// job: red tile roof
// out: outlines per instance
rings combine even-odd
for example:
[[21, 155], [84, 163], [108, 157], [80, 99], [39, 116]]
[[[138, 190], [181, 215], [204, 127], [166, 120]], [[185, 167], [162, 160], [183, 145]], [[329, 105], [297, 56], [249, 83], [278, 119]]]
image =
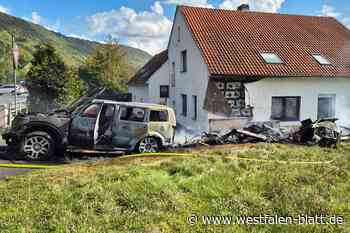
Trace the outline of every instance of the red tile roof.
[[168, 60], [168, 50], [166, 50], [152, 57], [131, 79], [128, 84], [140, 85], [145, 84], [154, 73]]
[[[242, 12], [238, 11], [181, 6], [177, 9], [184, 15], [186, 22], [209, 68], [209, 73], [213, 76], [253, 76], [257, 77], [276, 76], [345, 76], [350, 77], [350, 31], [335, 19], [330, 17], [322, 17], [252, 12]], [[274, 52], [282, 58], [285, 64], [266, 64], [259, 52]], [[332, 63], [332, 65], [321, 65], [310, 55], [314, 53], [320, 53]]]

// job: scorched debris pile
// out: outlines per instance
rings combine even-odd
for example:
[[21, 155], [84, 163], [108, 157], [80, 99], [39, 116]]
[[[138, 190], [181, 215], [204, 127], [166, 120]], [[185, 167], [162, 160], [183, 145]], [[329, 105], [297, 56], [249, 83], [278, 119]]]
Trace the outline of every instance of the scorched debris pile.
[[333, 118], [329, 119], [321, 119], [313, 122], [311, 119], [307, 119], [301, 122], [301, 126], [297, 128], [281, 129], [283, 128], [274, 128], [272, 122], [257, 122], [248, 124], [247, 126], [241, 129], [234, 129], [221, 133], [208, 133], [204, 132], [198, 139], [198, 137], [186, 142], [183, 146], [206, 145], [239, 144], [237, 143], [256, 143], [260, 142], [273, 143], [291, 143], [298, 144], [317, 145], [325, 147], [336, 147], [342, 139], [346, 139], [350, 135], [342, 135], [342, 131], [336, 124], [337, 119]]

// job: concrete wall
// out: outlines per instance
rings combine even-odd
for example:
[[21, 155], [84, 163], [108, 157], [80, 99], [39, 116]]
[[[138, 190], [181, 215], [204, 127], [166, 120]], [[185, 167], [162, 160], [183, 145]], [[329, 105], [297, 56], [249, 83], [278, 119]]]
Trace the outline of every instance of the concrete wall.
[[[170, 102], [175, 103], [176, 115], [178, 122], [188, 128], [199, 131], [208, 131], [209, 127], [208, 118], [208, 112], [203, 109], [203, 106], [207, 88], [209, 75], [207, 66], [202, 58], [201, 53], [190, 32], [185, 22], [183, 15], [179, 12], [177, 12], [175, 18], [173, 28], [168, 47], [170, 74], [172, 71], [172, 62], [175, 62], [175, 75], [176, 85], [170, 89], [173, 96]], [[187, 50], [187, 72], [181, 72], [181, 53], [183, 50]], [[187, 116], [182, 116], [182, 104], [181, 95], [186, 93], [187, 97]], [[192, 98], [193, 94], [197, 96], [198, 114], [197, 120], [193, 119], [194, 108]], [[180, 37], [179, 34], [179, 28], [180, 30]]]
[[[318, 105], [318, 96], [322, 94], [336, 94], [335, 105], [335, 111], [336, 117], [340, 118], [342, 124], [349, 124], [350, 120], [350, 78], [266, 78], [266, 79], [247, 84], [246, 85], [248, 91], [248, 95], [246, 95], [246, 101], [251, 103], [254, 108], [254, 121], [263, 121], [270, 120], [271, 116], [271, 104], [273, 96], [301, 96], [300, 115], [300, 120], [310, 118], [314, 120], [317, 119]], [[294, 125], [299, 122], [281, 122], [281, 125]]]

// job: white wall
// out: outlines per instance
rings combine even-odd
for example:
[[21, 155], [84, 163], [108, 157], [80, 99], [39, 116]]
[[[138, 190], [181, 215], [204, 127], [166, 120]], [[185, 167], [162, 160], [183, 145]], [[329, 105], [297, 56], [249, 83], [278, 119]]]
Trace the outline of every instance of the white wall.
[[[160, 86], [163, 85], [170, 85], [169, 82], [169, 67], [168, 62], [166, 62], [154, 73], [146, 83], [146, 84], [141, 85], [137, 85], [129, 84], [128, 88], [128, 92], [132, 94], [132, 101], [138, 102], [151, 103], [161, 104], [165, 104], [165, 98], [160, 98]], [[170, 102], [169, 100], [166, 102]]]
[[146, 85], [129, 85], [128, 88], [128, 92], [132, 94], [132, 101], [137, 102], [149, 102], [148, 86]]
[[[169, 63], [168, 61], [162, 65], [152, 76], [147, 82], [148, 86], [148, 96], [149, 100], [153, 103], [160, 104], [164, 104], [165, 102], [165, 98], [160, 98], [160, 86], [163, 85], [170, 85], [169, 82], [170, 78], [169, 69]], [[166, 101], [169, 102], [169, 100]]]
[[[273, 96], [301, 96], [300, 117], [300, 121], [310, 117], [313, 121], [317, 119], [318, 96], [321, 94], [336, 94], [336, 117], [340, 118], [341, 122], [349, 124], [350, 120], [350, 78], [315, 78], [268, 78], [255, 82], [247, 84], [246, 85], [249, 95], [246, 96], [246, 103], [248, 103], [250, 95], [250, 104], [254, 107], [254, 121], [263, 121], [270, 120], [271, 114], [271, 104]], [[281, 125], [294, 125], [298, 122], [282, 122]]]
[[[202, 58], [201, 53], [190, 32], [185, 22], [182, 14], [178, 11], [177, 11], [174, 22], [173, 29], [170, 39], [168, 48], [169, 62], [170, 73], [171, 72], [172, 62], [175, 62], [176, 71], [175, 75], [176, 87], [171, 89], [174, 97], [171, 101], [175, 101], [175, 105], [177, 121], [185, 127], [200, 131], [208, 131], [209, 127], [208, 120], [208, 112], [203, 109], [204, 102], [207, 88], [209, 75], [207, 66]], [[181, 53], [183, 50], [187, 50], [187, 72], [183, 73], [181, 71]], [[187, 94], [187, 115], [186, 117], [182, 115], [182, 105], [181, 94]], [[192, 119], [194, 111], [192, 98], [193, 94], [197, 96], [198, 113], [197, 120]], [[178, 41], [178, 28], [180, 25], [180, 41]]]

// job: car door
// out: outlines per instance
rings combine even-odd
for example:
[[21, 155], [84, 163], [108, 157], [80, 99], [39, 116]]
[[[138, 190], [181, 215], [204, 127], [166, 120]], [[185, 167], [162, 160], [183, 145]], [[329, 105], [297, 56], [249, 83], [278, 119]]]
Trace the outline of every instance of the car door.
[[100, 112], [102, 108], [102, 103], [92, 103], [84, 108], [81, 112], [74, 116], [72, 120], [70, 125], [68, 139], [69, 137], [69, 143], [74, 146], [85, 147], [93, 147], [95, 139], [96, 133], [96, 123], [98, 119]]
[[173, 128], [169, 121], [169, 114], [167, 110], [166, 109], [162, 110], [152, 110], [151, 108], [149, 115], [149, 130], [151, 133], [154, 132], [159, 133], [164, 138], [168, 141], [169, 141], [169, 143], [173, 136]]
[[146, 120], [147, 109], [138, 107], [128, 106], [119, 106], [119, 112], [117, 120], [115, 127], [113, 138], [113, 144], [118, 146], [127, 147], [131, 146], [134, 142], [140, 139], [147, 134], [148, 130], [148, 126]]

